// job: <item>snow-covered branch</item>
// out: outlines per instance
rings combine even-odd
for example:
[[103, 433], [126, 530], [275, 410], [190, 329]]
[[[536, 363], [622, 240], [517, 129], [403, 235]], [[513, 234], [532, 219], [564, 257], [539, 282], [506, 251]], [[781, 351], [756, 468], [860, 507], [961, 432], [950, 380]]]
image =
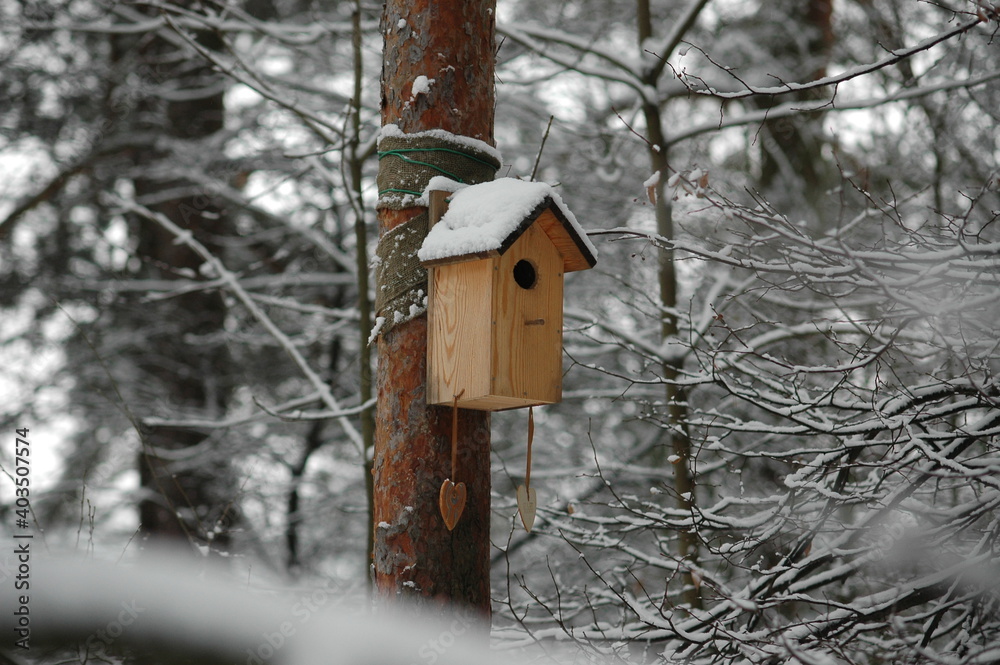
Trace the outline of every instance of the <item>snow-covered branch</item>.
[[[938, 45], [968, 32], [982, 23], [981, 19], [977, 18], [965, 22], [921, 41], [913, 46], [892, 51], [889, 55], [877, 61], [852, 67], [838, 74], [824, 77], [803, 83], [793, 82], [784, 82], [775, 86], [766, 87], [752, 86], [738, 80], [742, 89], [731, 92], [724, 92], [708, 86], [688, 86], [692, 93], [727, 100], [741, 99], [753, 96], [763, 96], [774, 97], [791, 93], [799, 93], [833, 87], [856, 78], [869, 74], [893, 65], [933, 48]], [[732, 72], [725, 70], [732, 76]]]
[[[210, 273], [214, 273], [279, 344], [285, 351], [316, 391], [320, 399], [332, 413], [342, 414], [346, 413], [331, 392], [330, 386], [317, 374], [288, 337], [257, 304], [253, 298], [241, 285], [237, 276], [228, 270], [221, 261], [210, 252], [205, 246], [196, 240], [190, 230], [182, 229], [165, 216], [140, 205], [108, 195], [108, 203], [141, 216], [160, 225], [174, 235], [178, 243], [186, 245], [198, 254], [208, 267]], [[358, 452], [363, 456], [364, 448], [360, 433], [346, 415], [340, 415], [337, 419], [345, 433], [355, 446]]]

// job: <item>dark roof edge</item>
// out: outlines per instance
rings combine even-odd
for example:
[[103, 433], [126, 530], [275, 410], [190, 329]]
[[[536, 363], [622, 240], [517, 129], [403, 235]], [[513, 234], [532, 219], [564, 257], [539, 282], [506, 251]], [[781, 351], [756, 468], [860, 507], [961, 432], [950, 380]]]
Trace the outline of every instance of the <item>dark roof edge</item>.
[[547, 209], [551, 209], [556, 218], [573, 241], [578, 250], [590, 267], [596, 266], [596, 258], [591, 252], [577, 231], [565, 215], [563, 211], [551, 196], [547, 195], [525, 218], [512, 233], [507, 236], [497, 251], [502, 256], [520, 237]]

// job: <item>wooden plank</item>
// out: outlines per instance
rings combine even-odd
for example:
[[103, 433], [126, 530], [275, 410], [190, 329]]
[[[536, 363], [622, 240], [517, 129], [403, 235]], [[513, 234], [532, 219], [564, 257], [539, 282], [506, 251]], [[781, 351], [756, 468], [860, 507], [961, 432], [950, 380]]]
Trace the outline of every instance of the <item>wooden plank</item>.
[[431, 190], [428, 195], [429, 197], [428, 218], [428, 229], [432, 228], [444, 215], [447, 211], [448, 207], [448, 198], [449, 192], [442, 190]]
[[464, 403], [488, 395], [490, 390], [489, 380], [491, 316], [489, 295], [493, 273], [493, 260], [483, 260], [434, 267], [429, 270], [429, 283], [430, 293], [428, 307], [427, 404], [452, 405], [454, 396], [465, 390], [459, 406], [469, 408]]
[[570, 229], [568, 222], [559, 218], [554, 211], [555, 209], [553, 205], [541, 213], [538, 218], [536, 226], [540, 226], [552, 242], [562, 259], [565, 272], [570, 272], [589, 269], [596, 263], [596, 259], [586, 252], [581, 242], [576, 239]]
[[[491, 363], [492, 395], [512, 400], [523, 400], [527, 404], [555, 403], [561, 400], [563, 263], [558, 251], [538, 224], [530, 226], [501, 258], [497, 260], [493, 301], [494, 340]], [[536, 283], [530, 288], [523, 288], [515, 283], [514, 268], [522, 260], [529, 262], [535, 269]]]
[[494, 258], [499, 256], [498, 250], [488, 250], [482, 252], [472, 253], [456, 256], [430, 260], [420, 262], [426, 267], [430, 267], [463, 263], [475, 260]]
[[493, 412], [498, 411], [526, 408], [532, 406], [541, 406], [554, 403], [554, 401], [534, 399], [523, 399], [494, 395], [487, 396], [467, 401], [463, 399], [459, 399], [459, 407], [463, 409], [489, 411]]

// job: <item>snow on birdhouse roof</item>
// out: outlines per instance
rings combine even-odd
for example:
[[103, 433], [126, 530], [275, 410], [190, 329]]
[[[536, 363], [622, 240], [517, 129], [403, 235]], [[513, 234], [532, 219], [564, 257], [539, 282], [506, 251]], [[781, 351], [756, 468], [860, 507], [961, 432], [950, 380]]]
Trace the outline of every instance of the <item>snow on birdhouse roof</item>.
[[597, 251], [576, 219], [550, 185], [545, 183], [524, 181], [511, 178], [502, 178], [494, 181], [464, 187], [452, 194], [447, 212], [431, 229], [417, 254], [424, 264], [450, 263], [503, 254], [530, 225], [544, 216], [543, 229], [560, 251], [566, 271], [590, 268], [596, 263]]

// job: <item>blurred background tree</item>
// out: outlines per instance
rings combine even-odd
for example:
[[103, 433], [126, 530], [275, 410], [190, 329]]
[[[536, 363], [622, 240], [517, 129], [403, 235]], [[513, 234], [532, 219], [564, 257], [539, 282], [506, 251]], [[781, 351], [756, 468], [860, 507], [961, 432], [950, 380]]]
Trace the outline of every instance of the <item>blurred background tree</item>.
[[[567, 281], [564, 403], [538, 411], [532, 479], [543, 505], [531, 536], [516, 527], [514, 489], [523, 479], [525, 414], [494, 417], [494, 638], [514, 644], [567, 636], [595, 652], [641, 661], [683, 657], [694, 662], [988, 662], [997, 647], [997, 376], [1000, 77], [996, 9], [988, 3], [916, 3], [893, 0], [744, 2], [583, 0], [543, 3], [499, 2], [497, 141], [506, 161], [499, 173], [552, 182], [599, 244], [599, 268]], [[363, 3], [2, 3], [0, 168], [5, 174], [0, 205], [2, 423], [36, 428], [60, 450], [38, 508], [52, 543], [111, 554], [134, 551], [141, 505], [148, 531], [177, 531], [200, 546], [217, 541], [242, 564], [278, 577], [361, 579], [367, 575], [365, 390], [367, 266], [373, 220], [379, 29], [380, 7]]]

